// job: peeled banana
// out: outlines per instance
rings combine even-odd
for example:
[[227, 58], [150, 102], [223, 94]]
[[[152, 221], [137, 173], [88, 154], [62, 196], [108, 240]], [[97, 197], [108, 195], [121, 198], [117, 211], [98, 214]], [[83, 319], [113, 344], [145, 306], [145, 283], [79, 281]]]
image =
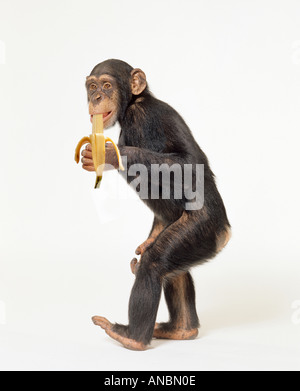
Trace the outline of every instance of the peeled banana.
[[115, 143], [109, 138], [104, 136], [103, 131], [103, 118], [102, 114], [98, 114], [93, 116], [93, 123], [92, 134], [88, 137], [83, 137], [79, 142], [76, 148], [75, 153], [75, 160], [78, 165], [80, 158], [80, 152], [83, 145], [90, 143], [92, 147], [92, 156], [95, 169], [96, 173], [96, 181], [95, 188], [99, 188], [101, 183], [105, 164], [105, 144], [108, 142], [112, 143], [116, 152], [118, 158], [119, 166], [120, 170], [124, 171], [119, 149]]

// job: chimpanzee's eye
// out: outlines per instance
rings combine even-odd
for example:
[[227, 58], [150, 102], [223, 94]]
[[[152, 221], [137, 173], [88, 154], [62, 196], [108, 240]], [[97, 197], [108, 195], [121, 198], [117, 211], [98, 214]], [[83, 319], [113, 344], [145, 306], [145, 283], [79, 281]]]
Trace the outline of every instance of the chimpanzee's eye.
[[97, 85], [95, 84], [91, 84], [89, 87], [90, 91], [95, 91], [97, 89]]
[[111, 83], [107, 82], [105, 82], [103, 86], [103, 89], [106, 90], [110, 89], [112, 87]]

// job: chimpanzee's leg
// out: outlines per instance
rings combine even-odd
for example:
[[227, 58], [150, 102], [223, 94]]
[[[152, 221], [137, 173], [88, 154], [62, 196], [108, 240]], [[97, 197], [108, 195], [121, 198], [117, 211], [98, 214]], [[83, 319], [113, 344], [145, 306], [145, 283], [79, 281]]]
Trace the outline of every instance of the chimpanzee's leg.
[[93, 322], [104, 329], [109, 336], [123, 344], [124, 347], [134, 350], [145, 350], [152, 339], [155, 322], [161, 294], [162, 286], [162, 278], [160, 275], [160, 268], [151, 264], [145, 254], [141, 263], [137, 269], [135, 282], [133, 286], [129, 303], [129, 325], [125, 326], [117, 324], [111, 324], [107, 319], [97, 316], [93, 317]]
[[170, 313], [170, 319], [168, 323], [164, 323], [156, 324], [153, 337], [157, 338], [183, 340], [192, 339], [196, 338], [198, 334], [199, 322], [196, 310], [195, 295], [195, 291], [193, 281], [190, 273], [183, 273], [172, 278], [167, 278], [164, 283], [164, 290], [166, 302]]
[[185, 272], [192, 266], [214, 256], [216, 249], [216, 235], [211, 231], [200, 226], [201, 223], [196, 215], [184, 212], [181, 218], [171, 225], [166, 228], [157, 238], [153, 245], [144, 253], [141, 264], [136, 273], [136, 279], [131, 294], [129, 305], [129, 326], [115, 325], [110, 324], [105, 318], [97, 317], [93, 318], [94, 323], [104, 328], [108, 335], [122, 343], [126, 347], [130, 349], [140, 350], [144, 350], [152, 339], [164, 278], [173, 273]]

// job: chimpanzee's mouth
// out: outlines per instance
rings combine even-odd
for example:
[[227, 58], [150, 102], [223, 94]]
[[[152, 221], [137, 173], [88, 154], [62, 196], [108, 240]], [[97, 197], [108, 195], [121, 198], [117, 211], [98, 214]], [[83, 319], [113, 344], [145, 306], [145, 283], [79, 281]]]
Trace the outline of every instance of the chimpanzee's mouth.
[[[101, 114], [103, 115], [103, 122], [105, 122], [111, 117], [112, 113], [112, 111], [104, 113], [98, 113]], [[90, 120], [92, 123], [93, 119], [93, 115], [90, 116]]]

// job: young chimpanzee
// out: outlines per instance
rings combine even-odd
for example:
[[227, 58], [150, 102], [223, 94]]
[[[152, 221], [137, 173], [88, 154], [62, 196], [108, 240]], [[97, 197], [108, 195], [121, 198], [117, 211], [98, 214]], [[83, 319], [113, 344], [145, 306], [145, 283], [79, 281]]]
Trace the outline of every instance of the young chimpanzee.
[[[183, 340], [196, 338], [198, 334], [199, 320], [196, 312], [194, 284], [189, 270], [193, 266], [198, 265], [212, 258], [224, 248], [230, 238], [230, 227], [223, 202], [215, 184], [214, 176], [205, 155], [197, 144], [185, 122], [177, 112], [167, 104], [155, 98], [149, 90], [144, 72], [139, 69], [134, 69], [125, 62], [111, 59], [98, 64], [87, 78], [86, 83], [91, 119], [94, 114], [103, 114], [104, 128], [110, 127], [118, 121], [121, 127], [121, 131], [118, 144], [127, 172], [126, 178], [129, 184], [140, 175], [129, 170], [136, 164], [143, 165], [148, 173], [147, 180], [150, 185], [155, 182], [160, 189], [158, 196], [153, 197], [151, 190], [143, 200], [154, 213], [154, 222], [149, 238], [137, 248], [136, 254], [141, 256], [140, 262], [136, 258], [131, 261], [131, 268], [136, 277], [129, 303], [129, 326], [111, 324], [107, 319], [97, 316], [93, 318], [94, 323], [102, 327], [108, 335], [121, 343], [127, 348], [135, 350], [145, 350], [153, 337], [160, 338]], [[164, 190], [161, 177], [153, 179], [154, 172], [165, 166], [181, 168], [184, 173], [186, 167], [192, 167], [190, 184], [182, 178], [175, 183], [174, 172], [170, 173], [170, 185], [174, 187], [170, 192], [170, 197], [163, 197]], [[203, 176], [205, 195], [200, 207], [188, 207], [186, 190], [181, 198], [174, 196], [179, 183], [197, 196], [197, 165], [204, 167]], [[170, 316], [169, 323], [155, 323], [163, 287]], [[83, 168], [89, 171], [94, 171], [91, 149], [89, 144], [82, 153]], [[111, 145], [106, 144], [106, 163], [118, 169], [117, 157]]]

